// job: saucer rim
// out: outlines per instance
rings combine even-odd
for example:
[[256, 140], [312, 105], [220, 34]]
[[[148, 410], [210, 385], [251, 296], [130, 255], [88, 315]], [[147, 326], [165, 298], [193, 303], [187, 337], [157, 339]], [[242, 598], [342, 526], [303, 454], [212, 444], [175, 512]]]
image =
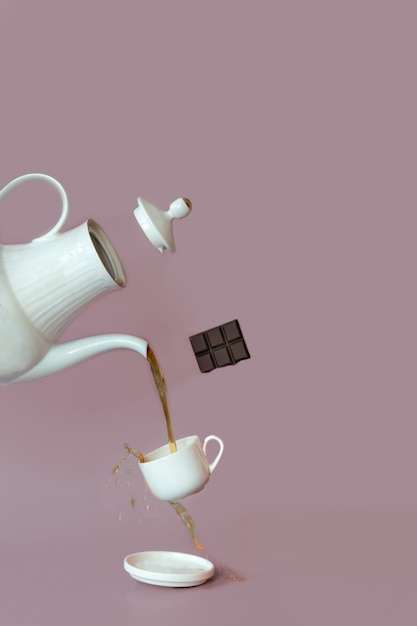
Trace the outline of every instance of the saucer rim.
[[[140, 582], [153, 585], [177, 587], [188, 587], [201, 585], [214, 575], [215, 567], [213, 563], [207, 559], [201, 556], [182, 552], [158, 550], [149, 550], [129, 554], [124, 559], [124, 569], [132, 578]], [[173, 571], [166, 570], [162, 571], [158, 571], [158, 562], [167, 558], [173, 567]], [[152, 568], [152, 561], [154, 561], [155, 569]], [[178, 568], [184, 571], [175, 571]]]

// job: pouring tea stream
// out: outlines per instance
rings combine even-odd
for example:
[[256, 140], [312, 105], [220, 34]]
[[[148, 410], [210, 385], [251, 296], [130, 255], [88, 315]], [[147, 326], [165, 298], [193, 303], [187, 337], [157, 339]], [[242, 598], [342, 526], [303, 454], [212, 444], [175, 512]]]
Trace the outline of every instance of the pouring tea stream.
[[[48, 232], [26, 244], [0, 245], [0, 385], [32, 381], [59, 371], [102, 353], [121, 348], [136, 351], [149, 362], [165, 415], [168, 434], [168, 455], [162, 447], [144, 457], [139, 451], [127, 447], [129, 455], [134, 453], [144, 476], [156, 498], [169, 501], [189, 531], [197, 547], [202, 548], [196, 537], [192, 518], [179, 499], [200, 491], [204, 487], [222, 455], [224, 442], [212, 434], [201, 443], [197, 436], [179, 439], [177, 446], [173, 433], [168, 409], [164, 377], [153, 352], [145, 339], [125, 334], [107, 334], [83, 338], [59, 344], [55, 342], [60, 333], [90, 301], [109, 291], [125, 287], [126, 277], [120, 260], [110, 240], [96, 221], [91, 219], [67, 232], [60, 232], [68, 216], [68, 199], [64, 188], [57, 180], [45, 174], [35, 173], [19, 176], [0, 190], [0, 200], [16, 187], [24, 182], [41, 180], [55, 187], [60, 195], [62, 203], [60, 218]], [[176, 251], [172, 230], [172, 220], [184, 217], [191, 211], [191, 201], [182, 197], [171, 203], [168, 211], [161, 211], [145, 200], [138, 198], [138, 206], [133, 213], [148, 239], [161, 253], [165, 250]], [[205, 456], [207, 442], [216, 439], [220, 447], [215, 460], [210, 463]], [[162, 468], [168, 468], [168, 479]], [[175, 463], [167, 465], [167, 458]]]

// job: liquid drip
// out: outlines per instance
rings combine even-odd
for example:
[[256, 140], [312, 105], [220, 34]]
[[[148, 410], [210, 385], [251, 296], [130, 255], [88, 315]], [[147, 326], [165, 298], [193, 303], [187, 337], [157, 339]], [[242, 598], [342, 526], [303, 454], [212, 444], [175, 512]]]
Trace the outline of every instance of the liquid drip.
[[147, 360], [149, 361], [151, 369], [161, 402], [165, 417], [168, 436], [169, 448], [171, 453], [177, 452], [177, 448], [173, 432], [167, 401], [166, 385], [163, 374], [155, 355], [151, 348], [148, 345], [147, 352]]
[[195, 547], [203, 552], [204, 548], [198, 539], [195, 532], [195, 524], [189, 512], [186, 508], [179, 500], [175, 502], [171, 502], [169, 503], [175, 511], [188, 531], [194, 543]]

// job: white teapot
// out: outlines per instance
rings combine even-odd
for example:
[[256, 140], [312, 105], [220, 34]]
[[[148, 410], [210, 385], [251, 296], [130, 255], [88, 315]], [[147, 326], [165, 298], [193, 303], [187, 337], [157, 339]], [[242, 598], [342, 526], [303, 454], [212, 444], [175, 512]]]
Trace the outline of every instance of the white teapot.
[[[113, 349], [126, 348], [136, 351], [147, 359], [148, 342], [136, 336], [120, 334], [109, 334], [80, 339], [60, 344], [54, 343], [61, 331], [86, 304], [104, 292], [126, 286], [125, 273], [115, 249], [101, 227], [92, 219], [63, 234], [60, 230], [68, 216], [68, 202], [65, 190], [57, 180], [45, 174], [26, 174], [13, 180], [0, 191], [0, 199], [22, 182], [39, 179], [53, 185], [59, 191], [62, 201], [62, 211], [58, 221], [47, 233], [27, 244], [0, 245], [0, 384], [30, 381], [55, 372], [93, 356]], [[161, 211], [139, 198], [135, 216], [143, 221], [142, 228], [148, 224], [148, 230], [153, 228], [159, 237], [157, 246], [160, 251], [167, 249], [175, 250], [171, 231], [173, 218], [186, 216], [191, 209], [190, 201], [181, 198], [171, 203], [169, 211]], [[157, 215], [159, 222], [156, 227], [149, 217], [148, 207]]]

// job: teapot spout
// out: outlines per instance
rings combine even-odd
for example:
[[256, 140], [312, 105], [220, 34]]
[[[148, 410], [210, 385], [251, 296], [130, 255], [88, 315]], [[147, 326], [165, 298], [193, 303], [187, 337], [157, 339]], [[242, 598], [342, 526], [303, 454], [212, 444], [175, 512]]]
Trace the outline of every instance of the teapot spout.
[[148, 341], [135, 336], [123, 334], [105, 334], [76, 340], [60, 344], [53, 344], [42, 360], [29, 371], [12, 381], [13, 383], [30, 382], [67, 368], [99, 354], [103, 353], [116, 349], [129, 349], [137, 352], [147, 359]]

